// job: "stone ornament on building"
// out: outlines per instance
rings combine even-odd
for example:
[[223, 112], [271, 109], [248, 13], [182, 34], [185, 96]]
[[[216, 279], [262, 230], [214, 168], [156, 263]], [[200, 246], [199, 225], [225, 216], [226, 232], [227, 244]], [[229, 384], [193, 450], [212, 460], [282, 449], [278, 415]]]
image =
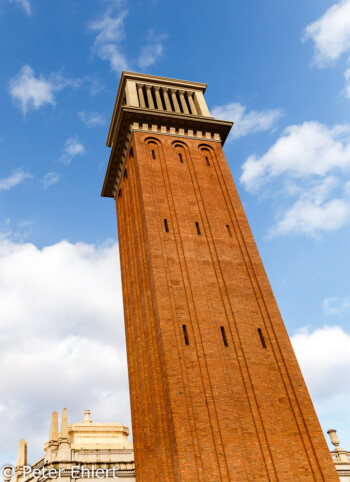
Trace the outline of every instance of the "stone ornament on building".
[[327, 431], [329, 435], [331, 442], [335, 448], [331, 455], [341, 482], [350, 482], [350, 452], [348, 452], [339, 446], [340, 444], [336, 431], [337, 430], [331, 429]]

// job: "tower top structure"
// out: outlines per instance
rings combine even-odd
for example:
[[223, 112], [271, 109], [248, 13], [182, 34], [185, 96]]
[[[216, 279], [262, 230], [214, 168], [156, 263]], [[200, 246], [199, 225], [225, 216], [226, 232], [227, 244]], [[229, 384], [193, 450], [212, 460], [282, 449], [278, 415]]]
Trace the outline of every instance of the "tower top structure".
[[121, 77], [107, 139], [107, 146], [112, 148], [101, 195], [105, 197], [114, 197], [119, 185], [133, 131], [142, 131], [187, 137], [197, 139], [215, 140], [223, 145], [232, 126], [233, 122], [214, 119], [210, 114], [204, 95], [208, 84], [196, 82], [123, 71]]

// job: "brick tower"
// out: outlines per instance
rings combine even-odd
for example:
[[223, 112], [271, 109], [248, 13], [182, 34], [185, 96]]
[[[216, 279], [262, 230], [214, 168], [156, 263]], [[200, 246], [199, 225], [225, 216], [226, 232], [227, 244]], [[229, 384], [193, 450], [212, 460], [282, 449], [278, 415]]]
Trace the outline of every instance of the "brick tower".
[[124, 72], [121, 78], [107, 142], [112, 149], [102, 194], [116, 200], [122, 278], [136, 473], [137, 481], [292, 481], [339, 481], [329, 452], [233, 181], [222, 148], [233, 123], [212, 118], [204, 100], [205, 84]]

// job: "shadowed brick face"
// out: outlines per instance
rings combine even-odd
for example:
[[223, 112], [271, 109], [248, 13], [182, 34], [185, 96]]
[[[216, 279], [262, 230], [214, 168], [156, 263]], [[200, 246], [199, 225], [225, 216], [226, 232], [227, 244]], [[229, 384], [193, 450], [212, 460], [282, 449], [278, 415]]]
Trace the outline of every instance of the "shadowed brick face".
[[284, 481], [338, 481], [328, 449], [234, 184], [220, 142], [199, 140], [166, 134], [134, 131], [131, 138], [132, 154], [127, 157], [116, 198], [122, 277], [136, 471], [137, 481]]

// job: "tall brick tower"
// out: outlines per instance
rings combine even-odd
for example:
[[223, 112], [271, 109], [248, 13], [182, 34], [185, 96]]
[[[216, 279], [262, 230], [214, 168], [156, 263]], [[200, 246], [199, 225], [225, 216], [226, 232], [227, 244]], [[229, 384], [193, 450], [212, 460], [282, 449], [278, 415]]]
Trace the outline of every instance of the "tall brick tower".
[[205, 84], [124, 72], [121, 78], [107, 142], [112, 149], [102, 194], [116, 200], [122, 278], [136, 473], [138, 481], [302, 481], [339, 481], [329, 452], [233, 181], [222, 148], [233, 123], [212, 118], [204, 100]]

